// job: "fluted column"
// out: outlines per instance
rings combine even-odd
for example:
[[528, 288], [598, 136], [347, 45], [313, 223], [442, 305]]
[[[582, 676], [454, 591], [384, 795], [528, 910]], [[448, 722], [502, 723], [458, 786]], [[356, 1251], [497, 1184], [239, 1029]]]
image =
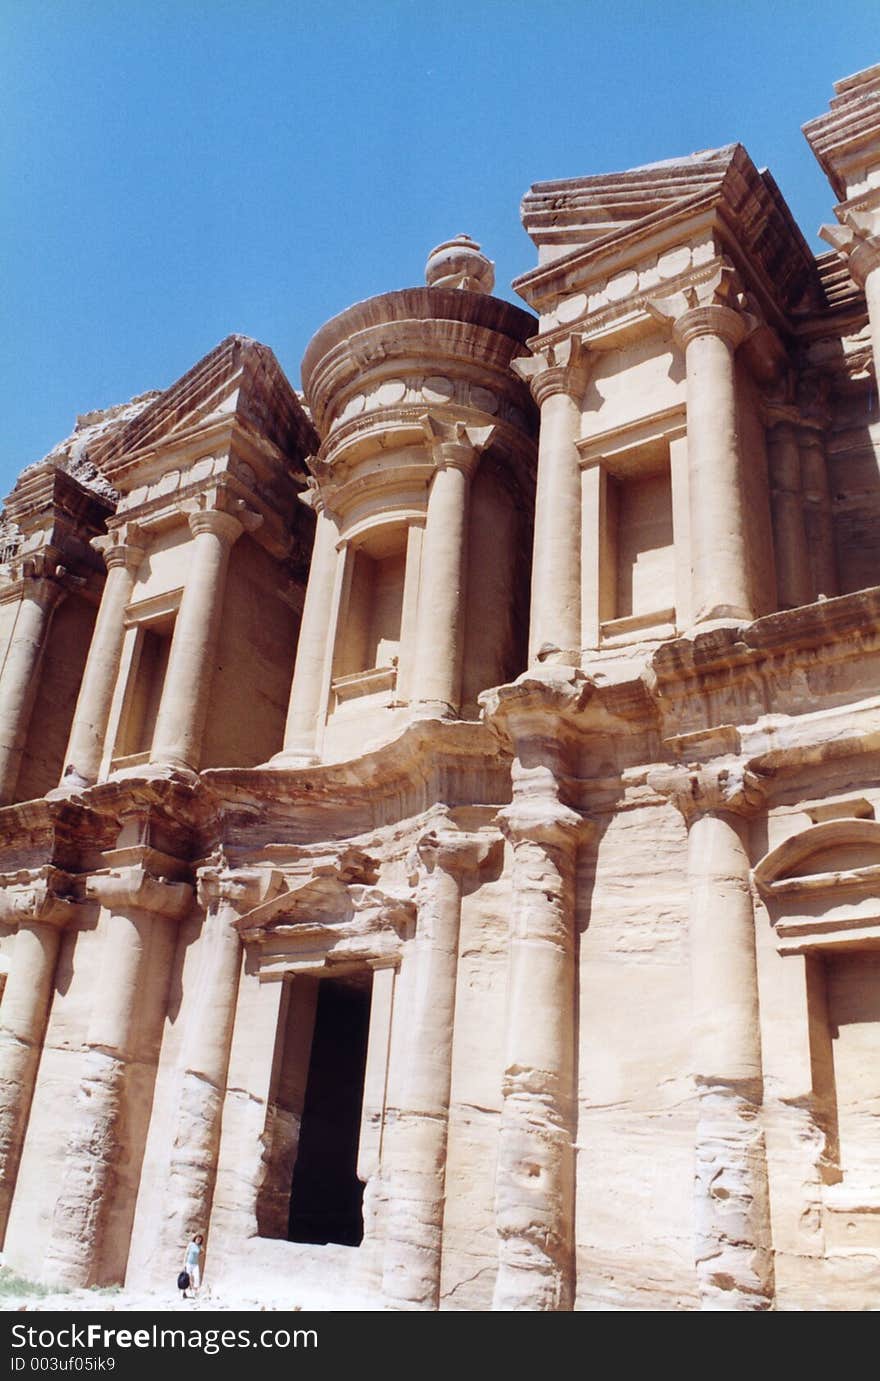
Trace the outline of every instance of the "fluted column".
[[408, 1027], [410, 1038], [399, 1108], [392, 1132], [391, 1200], [384, 1260], [383, 1291], [390, 1308], [409, 1310], [435, 1310], [439, 1307], [446, 1162], [463, 875], [487, 856], [492, 840], [441, 828], [429, 830], [417, 843], [421, 875], [417, 894], [418, 916], [416, 935], [407, 948], [404, 962], [412, 974]]
[[62, 781], [77, 785], [92, 784], [98, 779], [125, 634], [125, 611], [131, 600], [137, 571], [144, 557], [144, 535], [135, 525], [129, 524], [97, 540], [91, 544], [102, 552], [107, 569], [107, 575], [77, 702], [65, 757]]
[[33, 573], [25, 572], [21, 584], [20, 596], [5, 657], [0, 668], [0, 806], [15, 800], [16, 788], [38, 683], [38, 671], [53, 612], [65, 591], [51, 575], [42, 573], [39, 569]]
[[[102, 1283], [109, 1272], [103, 1251], [108, 1225], [118, 1205], [115, 1191], [117, 1163], [142, 1149], [131, 1144], [125, 1124], [126, 1078], [131, 1061], [158, 1058], [177, 924], [188, 911], [193, 897], [191, 885], [158, 880], [138, 866], [90, 876], [85, 892], [102, 903], [101, 963], [87, 1035], [76, 1121], [70, 1133], [45, 1261], [50, 1277], [75, 1286]], [[146, 982], [151, 969], [162, 972], [165, 981]], [[134, 1214], [134, 1199], [124, 1208]]]
[[[577, 444], [581, 427], [581, 402], [589, 371], [589, 356], [579, 337], [573, 336], [530, 357], [513, 361], [512, 369], [528, 382], [541, 413], [535, 508], [535, 521], [530, 604], [529, 665], [537, 663], [542, 648], [558, 649], [575, 661], [582, 643], [581, 626], [581, 475]], [[598, 545], [599, 534], [584, 534]]]
[[62, 894], [71, 879], [50, 868], [30, 883], [13, 885], [0, 891], [0, 920], [18, 926], [12, 950], [10, 967], [0, 1005], [0, 1245], [4, 1237], [17, 1176], [51, 1002], [62, 928], [72, 913], [74, 903]]
[[335, 630], [331, 629], [331, 616], [338, 561], [337, 548], [339, 537], [337, 525], [315, 488], [309, 491], [317, 515], [315, 535], [297, 650], [282, 752], [271, 760], [278, 765], [314, 760], [319, 716], [323, 709], [323, 694], [329, 642]]
[[757, 800], [749, 780], [735, 769], [714, 774], [679, 771], [651, 780], [677, 804], [688, 824], [689, 935], [693, 1002], [693, 1069], [698, 1100], [695, 1177], [695, 1267], [704, 1311], [759, 1311], [773, 1308], [774, 1279], [765, 1140], [761, 1122], [763, 1075], [754, 920], [744, 813], [754, 808]]
[[208, 867], [200, 871], [198, 881], [199, 901], [207, 910], [200, 938], [200, 962], [186, 1016], [173, 1142], [168, 1169], [167, 1213], [163, 1223], [163, 1238], [170, 1256], [180, 1252], [188, 1234], [197, 1229], [206, 1236], [210, 1219], [219, 1150], [221, 1120], [242, 956], [242, 943], [235, 922], [260, 899], [265, 880], [258, 872], [227, 872]]
[[165, 679], [151, 749], [151, 761], [198, 771], [216, 656], [226, 578], [231, 548], [245, 528], [244, 512], [233, 514], [214, 508], [205, 508], [189, 515], [189, 525], [194, 538], [181, 605], [176, 619]]
[[583, 818], [559, 799], [559, 784], [552, 771], [542, 772], [515, 766], [513, 803], [501, 812], [498, 820], [513, 850], [512, 903], [502, 1111], [496, 1180], [496, 1224], [499, 1240], [499, 1264], [493, 1310], [558, 1311], [572, 1309], [574, 1285], [574, 1144], [576, 1121], [576, 970], [575, 871], [578, 844], [587, 829]]
[[796, 428], [797, 416], [793, 409], [770, 405], [766, 414], [771, 509], [778, 602], [781, 609], [794, 608], [811, 602], [813, 594], [802, 497], [801, 458]]
[[412, 676], [412, 702], [419, 702], [423, 713], [445, 717], [455, 716], [460, 706], [466, 608], [466, 566], [470, 484], [482, 451], [490, 444], [495, 427], [473, 428], [460, 423], [446, 423], [428, 415], [423, 421], [426, 437], [436, 466], [430, 488], [423, 546], [418, 621], [417, 654]]

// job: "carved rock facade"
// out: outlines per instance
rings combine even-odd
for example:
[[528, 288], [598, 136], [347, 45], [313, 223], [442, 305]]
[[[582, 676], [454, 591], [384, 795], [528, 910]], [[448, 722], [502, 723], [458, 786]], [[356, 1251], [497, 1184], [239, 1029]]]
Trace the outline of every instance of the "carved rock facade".
[[838, 83], [830, 111], [805, 127], [838, 201], [828, 254], [812, 255], [772, 179], [737, 145], [617, 175], [536, 184], [522, 207], [540, 262], [515, 285], [536, 316], [492, 296], [493, 265], [463, 236], [429, 256], [426, 284], [354, 305], [318, 331], [303, 360], [303, 402], [264, 345], [233, 335], [168, 390], [82, 420], [73, 438], [21, 476], [5, 506], [0, 557], [0, 1230], [6, 1262], [27, 1275], [74, 1284], [167, 1285], [191, 1233], [205, 1233], [209, 1280], [305, 1279], [338, 1301], [402, 1310], [846, 1310], [872, 1307], [880, 1255], [880, 421], [880, 68]]

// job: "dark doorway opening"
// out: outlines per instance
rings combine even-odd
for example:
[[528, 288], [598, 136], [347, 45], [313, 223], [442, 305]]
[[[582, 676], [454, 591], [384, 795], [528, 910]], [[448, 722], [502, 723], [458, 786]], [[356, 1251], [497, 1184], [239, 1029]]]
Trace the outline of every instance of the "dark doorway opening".
[[364, 1187], [356, 1175], [370, 1014], [372, 973], [320, 980], [308, 1076], [290, 1203], [288, 1240], [306, 1243], [359, 1245], [363, 1236], [362, 1200]]

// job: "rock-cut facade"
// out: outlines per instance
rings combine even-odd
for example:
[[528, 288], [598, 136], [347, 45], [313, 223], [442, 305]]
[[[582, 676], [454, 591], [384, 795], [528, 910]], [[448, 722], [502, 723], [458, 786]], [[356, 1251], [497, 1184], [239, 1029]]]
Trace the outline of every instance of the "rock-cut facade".
[[463, 235], [431, 252], [424, 284], [361, 301], [320, 328], [308, 347], [298, 394], [266, 346], [231, 335], [168, 389], [80, 419], [72, 436], [18, 478], [0, 522], [0, 1226], [5, 1263], [27, 1277], [66, 1284], [171, 1289], [186, 1241], [201, 1231], [209, 1282], [305, 1281], [333, 1302], [399, 1310], [857, 1310], [877, 1307], [880, 1207], [880, 66], [846, 79], [804, 133], [830, 184], [826, 252], [811, 251], [772, 177], [738, 144], [624, 172], [534, 184], [521, 207], [538, 259], [514, 284], [528, 311], [494, 296], [492, 263]]

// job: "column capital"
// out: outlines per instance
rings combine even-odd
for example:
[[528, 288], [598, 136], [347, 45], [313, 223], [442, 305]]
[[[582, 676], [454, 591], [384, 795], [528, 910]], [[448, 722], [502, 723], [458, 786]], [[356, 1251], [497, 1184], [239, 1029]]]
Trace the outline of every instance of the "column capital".
[[820, 226], [819, 235], [846, 260], [851, 277], [860, 288], [864, 289], [867, 278], [875, 269], [880, 268], [880, 195], [876, 189], [864, 196], [838, 206], [835, 212], [840, 224]]
[[173, 919], [181, 920], [189, 911], [193, 896], [193, 888], [189, 883], [172, 881], [154, 876], [141, 866], [135, 865], [90, 874], [85, 881], [85, 894], [88, 899], [97, 901], [103, 906], [110, 909], [129, 907], [146, 910]]
[[659, 794], [666, 797], [682, 814], [689, 828], [696, 819], [708, 814], [734, 814], [746, 817], [757, 812], [765, 801], [765, 787], [757, 775], [741, 762], [729, 762], [710, 767], [674, 765], [659, 768], [648, 775], [648, 785]]
[[539, 342], [534, 343], [531, 356], [523, 356], [511, 361], [511, 369], [527, 383], [538, 406], [542, 406], [547, 398], [562, 393], [574, 398], [580, 398], [586, 389], [593, 362], [591, 353], [580, 335], [574, 333], [558, 341], [541, 347]]
[[448, 421], [428, 412], [420, 418], [424, 435], [436, 465], [440, 468], [457, 468], [470, 476], [476, 468], [480, 455], [491, 443], [497, 431], [496, 426], [475, 427], [459, 421]]
[[478, 867], [487, 859], [499, 837], [486, 834], [465, 832], [458, 829], [449, 821], [444, 824], [439, 823], [426, 829], [415, 843], [414, 857], [432, 871], [437, 868], [450, 873], [461, 873]]
[[204, 532], [209, 532], [231, 547], [243, 531], [252, 532], [263, 523], [263, 515], [250, 509], [243, 499], [237, 497], [226, 487], [217, 486], [199, 495], [193, 503], [184, 503], [183, 510], [187, 517], [191, 531], [196, 536]]
[[196, 871], [198, 903], [207, 910], [216, 911], [221, 906], [229, 906], [241, 915], [245, 914], [280, 891], [283, 884], [282, 874], [276, 869], [227, 869], [221, 864], [207, 864]]
[[761, 410], [762, 420], [766, 429], [771, 430], [784, 426], [795, 427], [801, 423], [801, 414], [797, 407], [789, 403], [765, 399], [762, 403]]
[[[306, 488], [300, 491], [297, 496], [298, 500], [305, 506], [313, 510], [317, 516], [323, 514], [333, 521], [337, 521], [337, 516], [328, 504], [328, 497], [315, 475], [308, 475]], [[312, 471], [319, 463], [316, 456], [308, 456], [305, 462], [306, 466]]]
[[114, 567], [124, 566], [133, 572], [138, 568], [144, 558], [147, 535], [139, 525], [129, 522], [91, 540], [91, 546], [101, 554], [108, 570]]
[[524, 841], [553, 846], [575, 847], [587, 841], [594, 829], [593, 822], [553, 797], [542, 795], [517, 797], [497, 814], [496, 820], [504, 835], [514, 845]]
[[74, 879], [66, 873], [50, 866], [30, 874], [18, 875], [13, 879], [4, 880], [0, 888], [0, 921], [11, 926], [34, 923], [63, 927], [74, 914], [77, 902], [73, 895]]
[[689, 283], [682, 290], [666, 296], [651, 297], [646, 300], [646, 307], [656, 319], [671, 324], [677, 341], [684, 349], [692, 340], [705, 335], [717, 336], [727, 341], [734, 350], [758, 323], [756, 317], [747, 311], [746, 297], [741, 282], [732, 265], [721, 261], [707, 277]]

